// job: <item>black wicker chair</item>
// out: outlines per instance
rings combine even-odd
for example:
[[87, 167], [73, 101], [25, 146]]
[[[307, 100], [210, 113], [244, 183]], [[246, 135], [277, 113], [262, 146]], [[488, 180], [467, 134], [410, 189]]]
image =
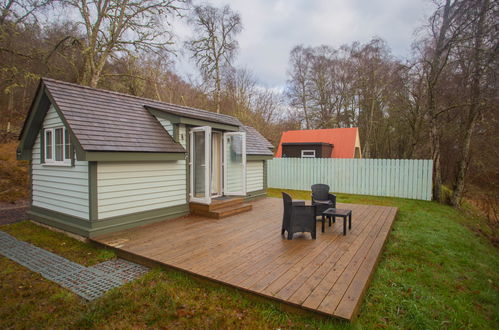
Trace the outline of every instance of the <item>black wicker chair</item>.
[[312, 194], [312, 205], [316, 206], [316, 216], [321, 216], [323, 212], [329, 208], [336, 208], [336, 195], [328, 193], [330, 188], [327, 184], [315, 184], [311, 186]]
[[286, 230], [287, 232], [287, 239], [290, 240], [293, 238], [293, 234], [299, 232], [310, 232], [313, 239], [316, 239], [316, 233], [315, 206], [308, 206], [302, 201], [293, 202], [291, 197], [287, 194], [282, 192], [284, 208], [282, 230], [281, 232], [282, 236]]

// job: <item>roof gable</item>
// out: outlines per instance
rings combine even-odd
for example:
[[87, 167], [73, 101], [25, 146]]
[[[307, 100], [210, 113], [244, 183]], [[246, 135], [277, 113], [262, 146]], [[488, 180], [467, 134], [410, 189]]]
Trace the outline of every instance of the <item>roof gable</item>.
[[329, 143], [334, 145], [332, 157], [335, 158], [353, 158], [355, 155], [355, 145], [358, 134], [358, 128], [354, 127], [355, 128], [341, 128], [327, 129], [305, 130], [299, 130], [283, 132], [276, 154], [276, 157], [282, 157], [282, 143], [294, 143], [307, 142], [305, 143], [318, 142]]
[[242, 130], [246, 132], [246, 153], [249, 155], [261, 155], [272, 156], [273, 152], [269, 149], [273, 148], [272, 144], [261, 135], [255, 128], [248, 126], [242, 126]]

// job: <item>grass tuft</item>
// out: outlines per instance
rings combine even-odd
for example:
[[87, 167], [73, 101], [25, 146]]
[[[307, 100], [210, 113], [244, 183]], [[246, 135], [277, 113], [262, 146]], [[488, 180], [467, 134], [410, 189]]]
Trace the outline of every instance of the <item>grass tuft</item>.
[[17, 238], [57, 254], [72, 261], [79, 263], [85, 266], [90, 266], [116, 257], [113, 251], [99, 248], [93, 245], [79, 241], [62, 233], [53, 231], [44, 227], [38, 225], [30, 221], [20, 222], [1, 226], [0, 230], [4, 231]]

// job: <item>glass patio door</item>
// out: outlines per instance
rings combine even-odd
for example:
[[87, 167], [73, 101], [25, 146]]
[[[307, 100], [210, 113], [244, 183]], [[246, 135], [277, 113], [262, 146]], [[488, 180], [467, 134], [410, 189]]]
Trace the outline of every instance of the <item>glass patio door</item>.
[[211, 168], [210, 170], [211, 160], [210, 161], [211, 153], [211, 127], [207, 126], [199, 127], [191, 129], [190, 134], [190, 183], [191, 201], [208, 204], [211, 202], [210, 184]]
[[245, 132], [231, 132], [229, 133], [224, 133], [223, 148], [224, 146], [224, 195], [246, 195], [246, 136]]

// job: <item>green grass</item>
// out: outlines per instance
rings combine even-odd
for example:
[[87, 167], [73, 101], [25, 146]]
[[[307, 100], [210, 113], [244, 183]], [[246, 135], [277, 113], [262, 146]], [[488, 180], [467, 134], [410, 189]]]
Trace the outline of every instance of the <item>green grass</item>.
[[28, 221], [1, 226], [0, 230], [4, 231], [17, 238], [55, 253], [68, 259], [86, 266], [90, 266], [115, 257], [114, 252], [107, 250], [100, 249], [92, 245], [79, 241], [61, 233], [49, 230], [34, 223]]
[[[218, 285], [197, 281], [181, 273], [156, 269], [139, 279], [120, 288], [114, 289], [99, 300], [89, 303], [5, 258], [0, 257], [0, 294], [2, 301], [0, 308], [0, 327], [32, 328], [41, 327], [126, 328], [140, 327], [197, 328], [374, 328], [469, 328], [494, 329], [499, 327], [497, 302], [499, 298], [497, 283], [499, 279], [499, 253], [486, 239], [469, 229], [469, 224], [482, 220], [469, 217], [450, 207], [431, 202], [356, 195], [338, 195], [339, 202], [397, 206], [399, 210], [393, 228], [361, 310], [359, 318], [352, 324], [281, 311], [275, 303], [250, 298], [236, 290]], [[90, 264], [113, 256], [107, 252], [26, 222], [0, 228], [15, 236], [79, 262]], [[309, 199], [310, 192], [292, 191], [292, 197], [298, 199]], [[279, 197], [281, 191], [269, 190], [269, 195]]]

